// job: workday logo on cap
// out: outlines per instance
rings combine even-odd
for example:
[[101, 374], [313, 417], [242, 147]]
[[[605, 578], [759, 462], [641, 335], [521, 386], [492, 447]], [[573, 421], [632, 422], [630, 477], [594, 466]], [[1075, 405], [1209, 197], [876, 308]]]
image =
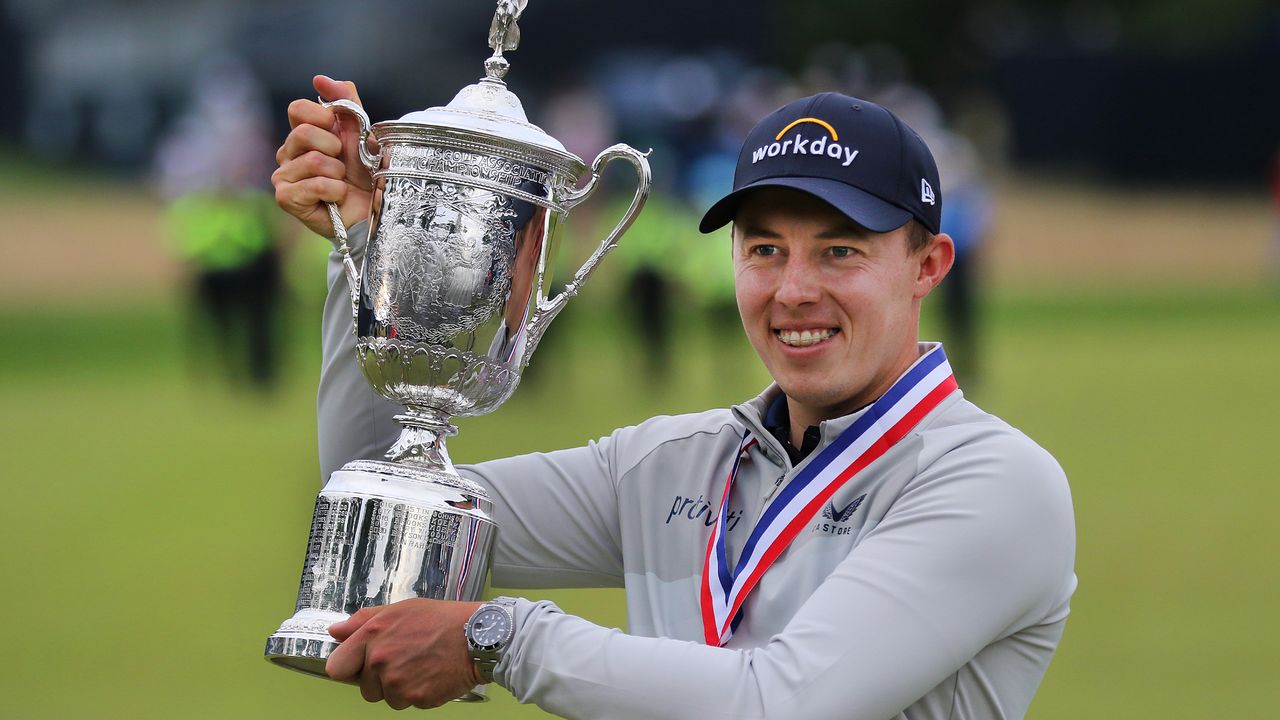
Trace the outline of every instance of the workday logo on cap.
[[[834, 127], [825, 121], [814, 117], [803, 117], [793, 121], [777, 133], [772, 143], [760, 147], [752, 151], [752, 164], [757, 163], [764, 159], [788, 154], [825, 156], [841, 162], [842, 167], [848, 167], [857, 157], [860, 151], [839, 143], [839, 136]], [[806, 123], [813, 123], [824, 129], [827, 134], [811, 139], [804, 138], [798, 130], [793, 136], [784, 138], [793, 128]]]

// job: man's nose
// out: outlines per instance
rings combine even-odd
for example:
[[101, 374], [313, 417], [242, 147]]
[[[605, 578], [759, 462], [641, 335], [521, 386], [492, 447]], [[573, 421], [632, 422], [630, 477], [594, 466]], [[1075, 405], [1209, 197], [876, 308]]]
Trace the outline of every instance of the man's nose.
[[816, 268], [804, 259], [793, 255], [789, 257], [783, 269], [775, 295], [776, 301], [786, 306], [798, 306], [810, 303], [817, 302], [821, 295]]

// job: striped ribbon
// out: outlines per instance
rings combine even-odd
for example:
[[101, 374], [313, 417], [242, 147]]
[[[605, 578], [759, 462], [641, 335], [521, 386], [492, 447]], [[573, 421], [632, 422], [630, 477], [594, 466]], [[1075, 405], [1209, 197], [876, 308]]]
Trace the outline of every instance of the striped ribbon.
[[705, 639], [708, 645], [721, 646], [728, 641], [741, 619], [743, 602], [772, 564], [840, 488], [910, 432], [932, 410], [958, 387], [941, 345], [937, 345], [917, 361], [893, 385], [829, 445], [821, 450], [769, 503], [745, 543], [735, 568], [728, 565], [725, 541], [729, 496], [742, 459], [756, 442], [747, 429], [738, 448], [721, 500], [718, 518], [707, 544], [702, 578], [700, 603]]

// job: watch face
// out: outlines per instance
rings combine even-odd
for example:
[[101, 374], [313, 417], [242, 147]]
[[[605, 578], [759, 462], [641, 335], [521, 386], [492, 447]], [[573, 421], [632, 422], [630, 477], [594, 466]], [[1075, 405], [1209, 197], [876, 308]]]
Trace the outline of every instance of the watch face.
[[482, 647], [492, 646], [506, 641], [512, 632], [512, 622], [505, 612], [497, 608], [487, 608], [480, 611], [471, 621], [470, 632], [473, 643]]

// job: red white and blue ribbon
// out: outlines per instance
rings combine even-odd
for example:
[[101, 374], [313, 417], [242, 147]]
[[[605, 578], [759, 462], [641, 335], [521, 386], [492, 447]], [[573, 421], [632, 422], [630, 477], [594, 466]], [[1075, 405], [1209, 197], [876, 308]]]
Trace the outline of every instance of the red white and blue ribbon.
[[908, 434], [922, 419], [958, 387], [940, 344], [924, 355], [838, 437], [823, 449], [788, 482], [768, 504], [744, 545], [735, 568], [728, 567], [725, 539], [729, 496], [743, 456], [756, 441], [749, 430], [745, 432], [726, 483], [717, 520], [708, 542], [702, 578], [700, 602], [705, 639], [708, 645], [721, 646], [728, 641], [741, 618], [742, 604], [765, 572], [842, 486]]
[[476, 517], [468, 518], [469, 525], [467, 542], [461, 565], [462, 569], [460, 574], [454, 599], [461, 601], [468, 591], [467, 584], [478, 537], [479, 521]]

